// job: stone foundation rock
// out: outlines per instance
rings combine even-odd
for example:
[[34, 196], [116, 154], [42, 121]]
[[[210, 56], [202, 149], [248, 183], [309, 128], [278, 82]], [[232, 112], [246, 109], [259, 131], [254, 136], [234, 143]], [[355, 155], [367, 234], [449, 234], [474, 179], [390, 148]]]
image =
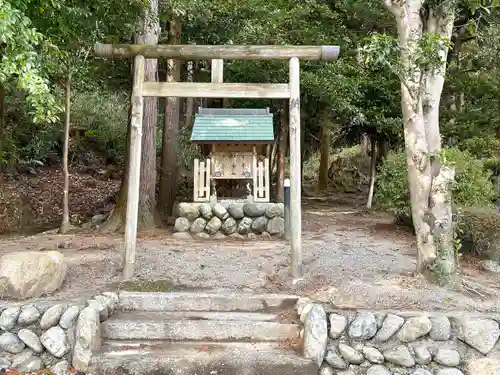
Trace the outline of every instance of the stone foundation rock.
[[36, 372], [42, 369], [49, 368], [54, 375], [67, 374], [68, 368], [73, 367], [79, 371], [85, 371], [92, 353], [98, 346], [100, 342], [100, 322], [108, 318], [113, 312], [119, 296], [115, 293], [108, 292], [103, 295], [98, 295], [87, 302], [86, 306], [71, 305], [58, 303], [48, 306], [44, 303], [6, 306], [0, 309], [0, 373], [16, 370], [20, 373]]
[[185, 240], [195, 239], [200, 240], [208, 239], [221, 240], [260, 240], [279, 239], [283, 237], [284, 229], [284, 207], [283, 203], [219, 202], [214, 204], [206, 203], [184, 203], [177, 204], [175, 211], [177, 217], [174, 226], [174, 237]]
[[[303, 323], [303, 355], [318, 363], [318, 374], [381, 375], [484, 375], [500, 374], [500, 317], [496, 315], [460, 314], [451, 315], [431, 313], [393, 313], [370, 311], [345, 311], [330, 309], [328, 305], [318, 304], [308, 300], [300, 300], [297, 309]], [[325, 327], [328, 327], [328, 340], [325, 339]]]

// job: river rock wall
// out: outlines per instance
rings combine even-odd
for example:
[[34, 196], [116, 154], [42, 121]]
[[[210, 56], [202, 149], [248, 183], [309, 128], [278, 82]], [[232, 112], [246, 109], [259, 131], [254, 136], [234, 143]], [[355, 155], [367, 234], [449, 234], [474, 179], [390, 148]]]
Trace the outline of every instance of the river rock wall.
[[488, 317], [463, 314], [454, 315], [418, 313], [405, 314], [363, 311], [327, 311], [323, 305], [304, 300], [297, 304], [298, 312], [304, 325], [301, 335], [303, 340], [303, 354], [317, 363], [320, 375], [486, 375], [500, 374], [500, 330], [497, 316]]
[[93, 351], [100, 345], [100, 322], [105, 321], [112, 313], [118, 301], [118, 294], [109, 292], [102, 295], [97, 295], [82, 306], [57, 303], [50, 305], [45, 304], [5, 305], [0, 309], [0, 373], [16, 370], [20, 373], [33, 373], [43, 369], [49, 369], [51, 373], [58, 375], [67, 374], [69, 369], [74, 368], [80, 371], [86, 370]]
[[189, 239], [212, 239], [221, 240], [225, 239], [246, 240], [282, 238], [284, 231], [284, 205], [280, 203], [257, 203], [247, 202], [241, 203], [219, 202], [214, 204], [208, 203], [180, 203], [176, 209], [177, 216], [174, 227], [174, 237]]

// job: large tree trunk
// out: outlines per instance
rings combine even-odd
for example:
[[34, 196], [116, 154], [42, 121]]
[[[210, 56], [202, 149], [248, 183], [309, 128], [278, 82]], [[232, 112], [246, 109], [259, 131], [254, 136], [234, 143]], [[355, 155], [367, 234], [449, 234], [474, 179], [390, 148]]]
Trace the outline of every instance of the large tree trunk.
[[69, 142], [70, 121], [71, 99], [71, 70], [68, 70], [65, 86], [65, 113], [64, 130], [63, 153], [63, 166], [64, 180], [62, 204], [63, 208], [63, 215], [59, 231], [59, 233], [64, 234], [68, 232], [71, 227], [69, 213], [69, 171], [68, 164]]
[[[180, 104], [179, 98], [175, 97], [169, 97], [166, 99], [165, 112], [165, 119], [163, 131], [163, 136], [161, 166], [159, 202], [159, 211], [166, 217], [171, 216], [176, 197], [177, 187], [178, 157], [177, 146], [179, 130]], [[181, 65], [179, 60], [168, 59], [167, 64], [167, 82], [173, 82], [180, 81], [180, 77]], [[176, 20], [171, 20], [169, 26], [169, 38], [170, 44], [181, 44], [181, 26], [180, 22]]]
[[320, 160], [318, 176], [318, 190], [323, 191], [327, 189], [328, 185], [328, 174], [329, 162], [330, 144], [331, 110], [328, 105], [323, 105], [323, 106], [318, 114], [320, 118], [321, 124], [321, 132], [320, 155]]
[[278, 202], [284, 202], [284, 184], [286, 163], [285, 162], [288, 140], [288, 128], [289, 124], [288, 109], [288, 100], [284, 100], [281, 102], [280, 121], [279, 141], [278, 150], [277, 177], [277, 182], [276, 187], [277, 191], [276, 194]]
[[[157, 98], [149, 97], [144, 99], [144, 104], [141, 162], [138, 225], [139, 230], [149, 229], [157, 225], [158, 215], [156, 209], [156, 134], [158, 115]], [[128, 174], [128, 163], [131, 156], [126, 154], [125, 163], [125, 172], [115, 206], [102, 229], [107, 232], [124, 231], [126, 217]], [[149, 7], [141, 23], [141, 31], [135, 38], [135, 44], [157, 44], [159, 35], [158, 4], [158, 0], [149, 0]], [[145, 59], [145, 81], [156, 81], [158, 66], [156, 59]], [[130, 148], [130, 115], [127, 138], [127, 144]]]
[[[417, 272], [430, 271], [443, 281], [449, 281], [455, 273], [456, 267], [455, 259], [444, 267], [440, 258], [453, 253], [453, 233], [451, 211], [451, 197], [450, 184], [455, 174], [452, 169], [441, 166], [439, 155], [441, 144], [439, 129], [439, 102], [444, 78], [447, 49], [443, 50], [441, 54], [443, 61], [441, 69], [430, 72], [422, 72], [416, 61], [419, 53], [419, 43], [424, 33], [424, 24], [421, 19], [423, 0], [409, 0], [402, 2], [386, 0], [386, 5], [396, 18], [401, 53], [400, 60], [404, 74], [401, 82], [403, 119], [412, 215], [417, 241]], [[437, 32], [437, 26], [433, 31], [434, 25], [453, 24], [453, 13], [441, 13], [441, 21], [436, 20], [437, 13], [429, 10], [425, 24], [431, 28], [430, 32]]]
[[[186, 126], [190, 129], [192, 127], [195, 108], [195, 102], [194, 98], [190, 97], [186, 98], [185, 121]], [[188, 61], [187, 64], [187, 82], [194, 82], [194, 73], [195, 65], [193, 61]]]

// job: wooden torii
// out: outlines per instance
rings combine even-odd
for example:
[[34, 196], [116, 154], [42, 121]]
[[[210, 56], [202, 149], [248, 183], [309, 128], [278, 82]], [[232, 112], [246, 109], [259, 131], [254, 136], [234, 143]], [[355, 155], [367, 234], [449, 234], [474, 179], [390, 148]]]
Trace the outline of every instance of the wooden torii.
[[[128, 188], [125, 235], [125, 247], [123, 267], [123, 278], [128, 279], [133, 276], [135, 264], [141, 159], [143, 108], [143, 97], [249, 98], [289, 99], [290, 179], [291, 266], [294, 283], [303, 277], [301, 239], [301, 182], [300, 67], [299, 59], [306, 60], [333, 61], [337, 59], [340, 51], [339, 46], [297, 46], [275, 45], [144, 45], [122, 44], [118, 45], [96, 44], [94, 48], [95, 56], [109, 58], [125, 58], [134, 57], [134, 75], [131, 102], [131, 131]], [[289, 83], [272, 84], [234, 83], [213, 82], [209, 83], [189, 82], [144, 82], [144, 66], [146, 58], [153, 59], [206, 60], [289, 60]]]

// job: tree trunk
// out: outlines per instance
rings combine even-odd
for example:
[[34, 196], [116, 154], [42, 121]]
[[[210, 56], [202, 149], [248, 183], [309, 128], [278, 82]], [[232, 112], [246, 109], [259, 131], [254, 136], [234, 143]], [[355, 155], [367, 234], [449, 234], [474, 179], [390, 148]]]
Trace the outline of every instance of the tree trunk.
[[318, 178], [318, 190], [323, 191], [327, 189], [328, 185], [328, 172], [329, 164], [330, 142], [330, 131], [331, 123], [330, 119], [331, 113], [330, 107], [328, 105], [324, 105], [324, 106], [319, 113], [321, 124], [322, 122], [321, 131], [320, 156], [320, 160]]
[[0, 82], [0, 141], [2, 135], [5, 128], [5, 91], [4, 87]]
[[277, 174], [276, 195], [278, 202], [284, 202], [284, 184], [286, 164], [285, 161], [288, 142], [288, 130], [289, 125], [288, 106], [288, 100], [282, 100], [281, 104], [282, 106], [280, 113], [280, 124], [278, 152]]
[[[180, 104], [179, 98], [175, 97], [167, 97], [165, 105], [165, 119], [163, 131], [163, 136], [161, 166], [159, 201], [159, 212], [166, 218], [172, 215], [173, 206], [176, 198], [177, 189], [178, 155], [177, 146], [179, 130]], [[167, 64], [167, 82], [180, 82], [181, 64], [179, 60], [168, 59]], [[170, 44], [181, 44], [181, 23], [176, 20], [172, 20], [169, 25], [169, 38]]]
[[377, 162], [377, 143], [374, 137], [371, 137], [371, 154], [370, 177], [370, 184], [368, 197], [367, 204], [367, 209], [371, 209], [373, 200], [375, 182]]
[[[139, 230], [149, 229], [156, 226], [158, 219], [158, 214], [156, 210], [156, 132], [158, 117], [157, 98], [148, 97], [144, 99], [144, 105], [141, 162], [138, 225]], [[126, 218], [129, 155], [127, 150], [125, 161], [125, 172], [115, 206], [101, 229], [106, 232], [124, 231]], [[134, 38], [136, 44], [149, 44], [154, 45], [158, 43], [159, 31], [158, 8], [158, 0], [149, 0], [149, 8], [141, 23], [141, 32]], [[145, 81], [156, 81], [158, 66], [156, 59], [145, 59]], [[130, 148], [130, 114], [127, 136], [127, 144]]]
[[[191, 129], [193, 124], [193, 120], [195, 108], [195, 102], [194, 98], [190, 97], [186, 98], [185, 121], [185, 123], [188, 129]], [[187, 82], [194, 82], [194, 71], [195, 65], [192, 61], [188, 61], [187, 64]]]
[[[439, 129], [439, 102], [444, 78], [447, 50], [443, 50], [441, 54], [443, 61], [441, 69], [422, 73], [421, 68], [416, 63], [419, 52], [419, 42], [422, 37], [424, 25], [421, 18], [423, 0], [409, 0], [405, 2], [393, 2], [386, 0], [385, 4], [396, 18], [401, 53], [400, 60], [404, 74], [401, 81], [403, 119], [412, 215], [417, 241], [417, 272], [430, 271], [444, 281], [450, 280], [455, 270], [455, 263], [444, 268], [440, 258], [453, 252], [452, 242], [451, 199], [450, 181], [454, 176], [454, 170], [441, 166], [439, 159], [441, 144]], [[430, 32], [438, 32], [442, 28], [435, 25], [448, 25], [449, 20], [453, 25], [453, 11], [440, 13], [441, 20], [436, 20], [437, 14], [431, 10], [425, 22]]]
[[69, 68], [67, 75], [65, 85], [65, 110], [64, 133], [63, 156], [63, 165], [64, 181], [62, 205], [63, 207], [63, 215], [59, 231], [59, 233], [64, 234], [68, 232], [71, 226], [69, 214], [69, 173], [68, 164], [69, 142], [70, 121], [71, 99], [71, 71]]

